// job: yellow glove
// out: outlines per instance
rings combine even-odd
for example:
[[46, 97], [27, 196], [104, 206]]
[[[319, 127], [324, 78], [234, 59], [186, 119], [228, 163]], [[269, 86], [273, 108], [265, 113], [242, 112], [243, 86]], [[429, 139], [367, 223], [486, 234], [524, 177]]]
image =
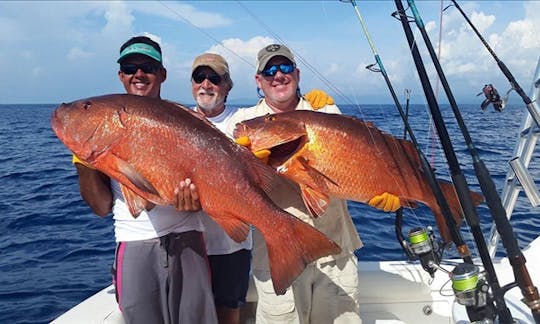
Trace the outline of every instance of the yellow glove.
[[310, 104], [314, 110], [317, 110], [322, 108], [327, 105], [333, 105], [334, 103], [334, 99], [324, 91], [316, 89], [313, 89], [308, 93], [304, 95], [304, 99], [306, 99]]
[[[251, 153], [255, 154], [254, 155], [266, 164], [271, 153], [271, 151], [267, 149], [262, 149]], [[245, 147], [250, 148], [251, 144], [249, 137], [245, 136], [243, 136], [236, 139], [235, 140], [236, 143]]]
[[74, 154], [72, 156], [72, 162], [73, 164], [78, 163], [83, 165], [91, 169], [96, 169], [93, 166], [86, 162], [80, 159]]
[[399, 197], [396, 196], [387, 192], [384, 192], [383, 194], [375, 196], [368, 201], [368, 204], [373, 207], [380, 209], [386, 212], [393, 212], [400, 208], [400, 202]]

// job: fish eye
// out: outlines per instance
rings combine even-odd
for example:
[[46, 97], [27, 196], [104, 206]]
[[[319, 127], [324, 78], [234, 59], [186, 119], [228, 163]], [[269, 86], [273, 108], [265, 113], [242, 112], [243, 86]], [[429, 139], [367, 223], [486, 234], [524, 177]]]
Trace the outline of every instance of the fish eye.
[[267, 116], [266, 119], [268, 121], [273, 121], [277, 118], [274, 116]]
[[86, 111], [87, 110], [91, 108], [92, 104], [90, 101], [89, 101], [85, 102], [85, 103], [83, 107]]

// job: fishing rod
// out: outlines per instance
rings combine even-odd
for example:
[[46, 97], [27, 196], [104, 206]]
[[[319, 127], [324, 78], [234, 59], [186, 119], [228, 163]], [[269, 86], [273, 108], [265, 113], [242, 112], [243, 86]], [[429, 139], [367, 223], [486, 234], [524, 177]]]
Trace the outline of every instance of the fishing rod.
[[[381, 72], [395, 104], [405, 125], [406, 130], [409, 134], [412, 142], [420, 158], [422, 168], [426, 176], [428, 183], [433, 191], [437, 201], [440, 207], [451, 236], [452, 240], [456, 246], [457, 250], [464, 261], [471, 264], [473, 263], [471, 254], [459, 231], [455, 220], [452, 216], [449, 206], [436, 179], [435, 175], [427, 159], [421, 150], [411, 127], [396, 94], [380, 57], [376, 49], [361, 15], [355, 0], [350, 0], [360, 22], [364, 33], [367, 39], [375, 58], [376, 64], [380, 67], [377, 70], [372, 67], [373, 65], [367, 67], [374, 72]], [[433, 276], [434, 270], [424, 264], [430, 261], [420, 258], [424, 268]]]
[[[528, 305], [531, 309], [536, 322], [540, 324], [540, 297], [537, 289], [533, 284], [525, 264], [526, 260], [519, 247], [511, 225], [508, 219], [492, 178], [488, 170], [483, 161], [480, 157], [474, 145], [451, 90], [441, 66], [424, 26], [423, 22], [415, 5], [414, 0], [406, 0], [413, 13], [415, 22], [421, 33], [432, 60], [436, 69], [454, 114], [472, 158], [474, 169], [482, 191], [484, 195], [497, 229], [501, 236], [503, 245], [508, 253], [508, 258], [512, 266], [515, 278]], [[521, 88], [510, 74], [512, 83], [518, 93], [520, 92], [526, 96]], [[455, 1], [452, 1], [463, 15], [464, 14]], [[510, 73], [501, 61], [503, 68]], [[527, 96], [526, 100], [530, 103], [532, 102]], [[466, 20], [471, 24], [470, 20]]]
[[485, 47], [495, 60], [502, 72], [508, 80], [512, 86], [511, 90], [514, 89], [522, 99], [538, 127], [540, 127], [540, 114], [534, 106], [531, 99], [528, 96], [523, 90], [510, 71], [506, 66], [497, 56], [490, 46], [464, 12], [455, 0], [451, 0], [454, 5], [460, 12], [467, 22], [472, 29], [479, 38]]
[[[410, 96], [411, 90], [409, 89], [405, 89], [406, 103], [405, 115], [405, 119], [408, 120], [409, 112], [409, 108]], [[407, 135], [406, 136], [407, 132], [406, 126], [403, 134], [403, 138], [406, 139]]]
[[[485, 47], [495, 60], [502, 72], [511, 84], [511, 88], [505, 96], [507, 98], [511, 90], [515, 90], [525, 103], [528, 110], [532, 118], [535, 122], [538, 128], [540, 125], [540, 116], [538, 111], [535, 107], [532, 101], [525, 93], [510, 71], [502, 61], [498, 57], [487, 42], [474, 25], [462, 9], [457, 2], [452, 0], [452, 2], [479, 38]], [[492, 235], [491, 239], [491, 243], [495, 246], [497, 241], [498, 241], [499, 235], [498, 231], [495, 231]], [[538, 87], [538, 84], [535, 84], [535, 87]], [[503, 102], [507, 100], [508, 99], [503, 99]], [[450, 6], [450, 4], [445, 10]], [[537, 83], [539, 82], [537, 79]]]
[[[477, 214], [470, 195], [470, 191], [466, 180], [461, 170], [451, 141], [445, 124], [443, 119], [427, 73], [416, 43], [415, 39], [403, 6], [400, 0], [394, 0], [397, 8], [393, 15], [398, 15], [407, 39], [413, 58], [432, 116], [451, 174], [466, 221], [469, 225], [477, 246], [494, 298], [486, 301], [485, 305], [479, 305], [476, 307], [467, 306], [469, 317], [478, 316], [477, 320], [484, 319], [487, 315], [489, 318], [494, 301], [497, 313], [501, 322], [506, 323], [512, 323], [512, 317], [505, 303], [502, 291], [498, 282], [494, 267], [485, 243]], [[416, 17], [418, 11], [413, 11]]]

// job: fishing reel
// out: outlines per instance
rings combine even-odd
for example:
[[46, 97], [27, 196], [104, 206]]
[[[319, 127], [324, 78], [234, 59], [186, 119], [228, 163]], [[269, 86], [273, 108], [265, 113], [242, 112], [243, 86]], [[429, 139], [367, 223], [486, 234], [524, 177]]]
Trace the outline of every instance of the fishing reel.
[[408, 234], [408, 242], [404, 237], [402, 231], [403, 208], [401, 208], [396, 211], [395, 225], [395, 232], [399, 243], [406, 254], [409, 261], [413, 261], [420, 260], [423, 269], [433, 278], [441, 259], [442, 251], [439, 247], [440, 246], [436, 241], [431, 227], [426, 228], [416, 227], [410, 230]]
[[484, 110], [491, 104], [497, 112], [502, 112], [506, 106], [510, 92], [514, 89], [513, 88], [509, 89], [506, 93], [502, 99], [496, 88], [491, 84], [486, 84], [483, 88], [481, 92], [477, 94], [477, 96], [484, 95], [486, 99], [481, 103], [481, 109]]
[[479, 268], [475, 265], [467, 263], [461, 263], [454, 268], [450, 274], [453, 290], [458, 303], [464, 306], [470, 306], [481, 307], [486, 305], [487, 299], [487, 294], [489, 287], [483, 274], [479, 272]]
[[425, 228], [417, 227], [410, 230], [408, 234], [409, 242], [407, 246], [411, 253], [414, 257], [413, 260], [420, 260], [423, 269], [433, 278], [436, 271], [437, 270], [441, 260], [441, 255], [439, 245], [436, 241], [431, 227]]
[[402, 232], [403, 208], [401, 208], [396, 211], [395, 225], [395, 232], [399, 243], [406, 254], [409, 261], [414, 261], [419, 260], [424, 270], [429, 273], [433, 279], [434, 274], [438, 268], [442, 257], [443, 245], [437, 243], [431, 227], [424, 228], [422, 227], [415, 227], [408, 232], [408, 240], [405, 239]]
[[450, 276], [452, 283], [452, 287], [457, 304], [464, 305], [471, 323], [481, 324], [488, 324], [493, 323], [494, 315], [493, 306], [488, 294], [489, 290], [489, 286], [484, 273], [480, 272], [478, 267], [472, 264], [466, 263], [459, 264], [450, 272], [439, 265], [442, 258], [442, 244], [438, 244], [430, 227], [426, 228], [418, 227], [410, 230], [408, 234], [409, 242], [406, 246], [414, 260], [420, 260], [423, 269], [433, 278], [437, 268], [446, 273]]
[[485, 274], [479, 271], [479, 268], [475, 265], [467, 263], [460, 263], [449, 273], [452, 283], [452, 287], [457, 303], [466, 307], [468, 317], [472, 323], [493, 323], [494, 317], [493, 305], [490, 304], [489, 295], [488, 296], [489, 286]]

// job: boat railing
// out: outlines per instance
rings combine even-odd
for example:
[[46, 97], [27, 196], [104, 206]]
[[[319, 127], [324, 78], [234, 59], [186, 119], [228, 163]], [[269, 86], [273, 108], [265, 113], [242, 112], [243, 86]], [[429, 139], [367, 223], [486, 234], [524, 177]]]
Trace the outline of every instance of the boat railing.
[[[540, 205], [540, 193], [529, 171], [529, 164], [534, 153], [540, 132], [539, 120], [540, 110], [537, 100], [540, 96], [540, 57], [539, 59], [533, 80], [529, 97], [531, 98], [532, 104], [527, 110], [523, 118], [521, 126], [518, 134], [517, 143], [513, 153], [513, 157], [509, 162], [510, 169], [507, 173], [506, 178], [501, 196], [501, 201], [506, 212], [507, 218], [511, 218], [516, 202], [520, 192], [524, 191], [530, 202], [535, 207]], [[499, 239], [499, 235], [494, 224], [491, 229], [488, 250], [491, 257], [495, 256]]]

